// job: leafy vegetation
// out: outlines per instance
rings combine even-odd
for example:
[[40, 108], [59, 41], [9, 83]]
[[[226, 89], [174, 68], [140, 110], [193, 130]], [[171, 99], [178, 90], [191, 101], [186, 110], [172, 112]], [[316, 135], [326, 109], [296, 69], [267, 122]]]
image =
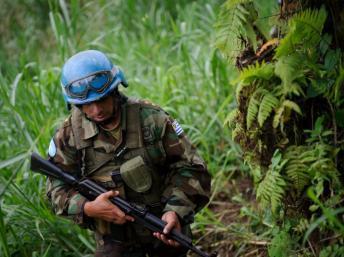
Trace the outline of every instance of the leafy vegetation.
[[[278, 232], [270, 231], [269, 236], [272, 244], [268, 247], [268, 256], [317, 256], [332, 250], [323, 248], [331, 238], [333, 246], [333, 256], [339, 256], [342, 250], [337, 246], [343, 243], [343, 226], [342, 211], [344, 191], [342, 170], [343, 148], [343, 128], [340, 116], [343, 108], [342, 51], [333, 36], [333, 27], [328, 27], [328, 21], [334, 19], [328, 14], [343, 13], [344, 8], [335, 10], [331, 4], [320, 6], [314, 1], [308, 1], [303, 4], [299, 1], [282, 2], [280, 20], [275, 21], [278, 33], [271, 33], [272, 38], [262, 37], [258, 28], [251, 37], [246, 36], [252, 33], [250, 26], [255, 26], [256, 16], [251, 14], [259, 12], [259, 8], [251, 4], [246, 6], [245, 13], [250, 16], [235, 23], [235, 28], [242, 28], [231, 34], [237, 38], [232, 41], [242, 43], [241, 53], [232, 56], [240, 70], [239, 77], [233, 82], [237, 84], [236, 91], [237, 106], [228, 116], [226, 120], [232, 130], [232, 138], [243, 148], [244, 158], [250, 167], [252, 176], [256, 185], [256, 195], [262, 207], [271, 208], [273, 226]], [[225, 4], [219, 22], [224, 26], [218, 32], [218, 46], [228, 57], [233, 50], [223, 47], [221, 36], [226, 25], [223, 21], [224, 16], [231, 17], [237, 8], [242, 9], [249, 1], [240, 1], [228, 0]], [[248, 39], [250, 38], [262, 38], [260, 44]], [[270, 212], [263, 209], [261, 215], [266, 216]]]

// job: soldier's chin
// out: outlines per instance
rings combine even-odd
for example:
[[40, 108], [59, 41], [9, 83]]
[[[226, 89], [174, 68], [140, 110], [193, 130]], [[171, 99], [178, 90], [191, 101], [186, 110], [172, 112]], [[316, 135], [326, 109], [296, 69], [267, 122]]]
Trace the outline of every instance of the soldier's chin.
[[97, 123], [106, 124], [110, 122], [110, 118], [105, 116], [100, 116], [96, 117], [93, 117], [92, 120]]
[[103, 120], [96, 121], [96, 123], [104, 126], [110, 124], [112, 121], [113, 120], [112, 117], [108, 117], [108, 118], [101, 119]]

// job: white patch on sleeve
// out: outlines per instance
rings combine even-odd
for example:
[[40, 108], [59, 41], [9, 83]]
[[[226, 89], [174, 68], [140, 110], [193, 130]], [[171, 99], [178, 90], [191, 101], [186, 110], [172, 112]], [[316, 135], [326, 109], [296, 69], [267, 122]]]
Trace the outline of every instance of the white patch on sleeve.
[[54, 142], [54, 141], [53, 137], [50, 142], [48, 152], [49, 156], [53, 158], [56, 154], [57, 151], [56, 146]]
[[173, 121], [172, 126], [178, 136], [182, 134], [184, 132], [182, 128], [176, 120], [174, 120], [174, 123]]

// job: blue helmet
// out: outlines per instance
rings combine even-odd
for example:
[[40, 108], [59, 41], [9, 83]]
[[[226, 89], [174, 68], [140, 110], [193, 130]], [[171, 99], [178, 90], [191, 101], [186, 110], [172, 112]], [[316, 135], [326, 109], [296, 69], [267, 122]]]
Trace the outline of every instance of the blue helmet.
[[95, 50], [88, 50], [77, 53], [66, 61], [62, 69], [61, 79], [61, 83], [64, 99], [70, 104], [80, 105], [96, 101], [110, 94], [121, 84], [127, 88], [128, 84], [122, 71], [117, 67], [113, 65], [106, 55], [99, 51]]

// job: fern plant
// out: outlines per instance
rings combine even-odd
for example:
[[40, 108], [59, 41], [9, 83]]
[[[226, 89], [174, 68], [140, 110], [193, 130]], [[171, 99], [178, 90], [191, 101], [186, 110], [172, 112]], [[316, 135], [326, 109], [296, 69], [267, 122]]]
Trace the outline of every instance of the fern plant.
[[[341, 209], [344, 192], [340, 175], [344, 169], [344, 97], [344, 74], [342, 49], [336, 48], [336, 36], [329, 33], [328, 28], [334, 17], [328, 17], [329, 9], [333, 15], [333, 11], [327, 0], [323, 7], [309, 9], [305, 8], [296, 9], [302, 5], [300, 1], [282, 1], [281, 12], [286, 12], [283, 7], [292, 5], [294, 14], [290, 13], [283, 17], [290, 18], [284, 27], [279, 28], [283, 35], [274, 51], [274, 56], [266, 61], [258, 58], [265, 46], [258, 50], [256, 46], [269, 40], [269, 37], [262, 37], [255, 26], [254, 16], [244, 20], [252, 25], [259, 41], [250, 40], [249, 34], [241, 33], [239, 29], [230, 31], [235, 43], [222, 49], [226, 56], [233, 56], [234, 48], [241, 42], [241, 53], [234, 56], [247, 59], [240, 62], [253, 64], [243, 67], [237, 63], [240, 74], [232, 83], [237, 85], [236, 92], [237, 107], [227, 118], [228, 123], [233, 130], [232, 137], [243, 149], [244, 158], [249, 166], [256, 185], [256, 197], [264, 207], [269, 206], [275, 214], [284, 214], [274, 216], [280, 225], [287, 221], [295, 227], [287, 232], [296, 235], [298, 239], [309, 236], [315, 228], [313, 224], [326, 208]], [[253, 8], [259, 10], [255, 4], [249, 5], [250, 1], [233, 1], [227, 0], [226, 15], [233, 15], [235, 8], [240, 4], [245, 8]], [[328, 221], [324, 236], [338, 231]], [[315, 194], [313, 199], [307, 193], [310, 189]], [[319, 2], [308, 0], [313, 6], [317, 6]], [[218, 24], [219, 29], [227, 30]], [[344, 15], [343, 9], [340, 15]]]
[[261, 200], [261, 203], [265, 206], [270, 204], [273, 212], [276, 212], [277, 208], [280, 206], [285, 192], [285, 188], [287, 184], [282, 176], [281, 171], [288, 160], [282, 160], [281, 152], [277, 150], [272, 158], [272, 163], [269, 168], [262, 182], [259, 183], [257, 190], [257, 198]]
[[263, 180], [258, 184], [257, 191], [257, 198], [260, 199], [264, 206], [269, 202], [274, 213], [283, 202], [282, 199], [284, 194], [286, 193], [285, 188], [288, 184], [288, 192], [292, 193], [293, 197], [300, 197], [306, 188], [311, 185], [316, 188], [318, 197], [323, 193], [325, 181], [330, 181], [337, 186], [339, 182], [339, 173], [335, 166], [334, 159], [336, 150], [328, 145], [316, 143], [308, 146], [304, 145], [298, 146], [293, 145], [288, 147], [282, 155], [280, 150], [276, 150], [271, 160], [271, 164]]
[[266, 17], [275, 17], [273, 14], [277, 12], [277, 2], [274, 0], [264, 0], [260, 1], [246, 0], [227, 0], [222, 6], [218, 21], [215, 26], [217, 33], [215, 44], [231, 62], [234, 62], [237, 56], [246, 48], [251, 48], [255, 50], [264, 42], [265, 42], [271, 38], [269, 34], [270, 26], [270, 21]]
[[[291, 142], [296, 143], [299, 131], [294, 127], [297, 127], [297, 119], [301, 119], [304, 112], [297, 99], [305, 97], [309, 94], [311, 82], [315, 80], [319, 74], [319, 66], [317, 62], [321, 55], [315, 48], [321, 43], [324, 44], [321, 36], [321, 32], [326, 18], [326, 12], [324, 8], [317, 10], [306, 10], [297, 14], [289, 22], [289, 28], [286, 35], [277, 48], [274, 62], [266, 63], [256, 63], [243, 69], [235, 83], [239, 84], [236, 91], [236, 98], [238, 102], [238, 109], [236, 117], [233, 122], [244, 122], [240, 127], [242, 134], [234, 133], [234, 136], [241, 139], [243, 148], [250, 152], [257, 148], [253, 146], [253, 142], [262, 142], [264, 148], [274, 151], [275, 147], [282, 147]], [[264, 135], [268, 129], [278, 129], [273, 133], [272, 138], [264, 138]], [[323, 46], [322, 55], [326, 57], [326, 47]], [[260, 155], [256, 160], [258, 165], [262, 164]], [[261, 128], [261, 133], [256, 132], [256, 128]], [[301, 42], [307, 41], [306, 48]], [[293, 138], [290, 138], [291, 130], [294, 134]], [[271, 154], [265, 158], [269, 159], [273, 156]], [[302, 29], [302, 35], [297, 34]], [[235, 6], [233, 2], [229, 7]], [[235, 3], [243, 3], [239, 1]]]
[[268, 252], [270, 257], [289, 257], [292, 252], [293, 241], [287, 229], [286, 230], [285, 228], [280, 231], [278, 231], [272, 240], [271, 243], [268, 248]]
[[276, 50], [276, 57], [286, 56], [295, 51], [295, 49], [316, 49], [317, 46], [321, 39], [322, 32], [327, 16], [327, 11], [323, 8], [317, 9], [308, 9], [293, 16], [289, 21], [287, 33], [285, 37], [281, 41], [279, 46]]

